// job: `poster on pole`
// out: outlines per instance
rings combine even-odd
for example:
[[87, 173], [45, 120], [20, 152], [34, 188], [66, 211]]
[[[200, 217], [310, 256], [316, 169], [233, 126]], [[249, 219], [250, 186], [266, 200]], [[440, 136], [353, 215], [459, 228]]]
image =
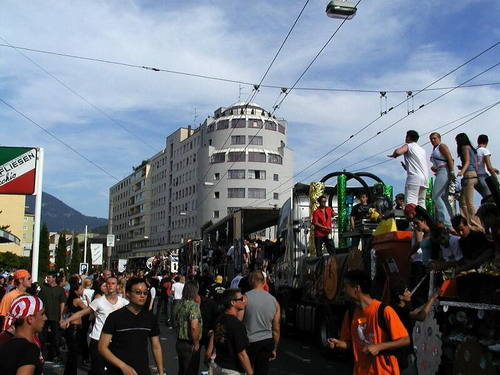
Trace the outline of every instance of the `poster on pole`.
[[35, 194], [36, 188], [37, 149], [32, 147], [0, 147], [0, 194], [19, 194], [30, 195]]
[[103, 244], [91, 243], [90, 246], [91, 251], [92, 263], [94, 265], [102, 265], [103, 263]]
[[113, 234], [107, 234], [107, 246], [110, 247], [114, 247], [115, 245], [115, 235]]
[[118, 259], [118, 272], [124, 272], [126, 271], [127, 263], [127, 259]]

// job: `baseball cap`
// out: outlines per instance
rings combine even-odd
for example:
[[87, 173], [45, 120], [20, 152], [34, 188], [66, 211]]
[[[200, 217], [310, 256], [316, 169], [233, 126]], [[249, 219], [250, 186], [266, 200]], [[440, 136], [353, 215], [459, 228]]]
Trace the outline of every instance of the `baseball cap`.
[[408, 214], [412, 213], [412, 214], [416, 215], [416, 205], [414, 203], [410, 203], [406, 205], [404, 211], [405, 215], [408, 216]]
[[14, 272], [14, 279], [18, 280], [24, 278], [29, 277], [30, 275], [29, 271], [28, 271], [24, 269], [20, 269]]
[[29, 295], [23, 295], [18, 297], [12, 302], [8, 313], [5, 322], [4, 329], [7, 330], [13, 325], [16, 320], [20, 318], [24, 318], [28, 316], [33, 315], [43, 309], [43, 304], [42, 300], [38, 297]]

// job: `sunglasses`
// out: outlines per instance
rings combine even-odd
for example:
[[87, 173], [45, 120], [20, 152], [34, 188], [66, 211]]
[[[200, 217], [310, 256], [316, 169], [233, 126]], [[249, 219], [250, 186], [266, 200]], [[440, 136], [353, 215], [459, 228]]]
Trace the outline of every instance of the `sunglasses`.
[[232, 299], [232, 301], [238, 301], [242, 302], [244, 299], [243, 295], [242, 297], [238, 298]]
[[135, 290], [131, 292], [138, 296], [142, 295], [146, 296], [149, 295], [149, 291], [145, 291]]

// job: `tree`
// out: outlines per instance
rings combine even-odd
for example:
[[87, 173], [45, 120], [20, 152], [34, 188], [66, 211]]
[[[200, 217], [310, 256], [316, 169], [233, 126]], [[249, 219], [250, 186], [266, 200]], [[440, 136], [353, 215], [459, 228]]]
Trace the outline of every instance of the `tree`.
[[11, 252], [7, 251], [8, 252], [0, 252], [0, 267], [7, 270], [20, 269], [30, 269], [30, 264], [29, 257], [25, 257], [19, 256]]
[[50, 261], [49, 254], [49, 245], [50, 241], [49, 236], [49, 232], [46, 224], [43, 223], [40, 233], [39, 257], [39, 267], [40, 281], [48, 274], [49, 270], [49, 265]]
[[74, 233], [73, 238], [73, 244], [71, 256], [70, 267], [70, 274], [79, 273], [79, 265], [82, 261], [82, 253], [80, 250], [77, 236]]
[[67, 243], [66, 238], [66, 234], [64, 231], [59, 234], [59, 238], [58, 243], [56, 249], [55, 259], [56, 269], [58, 272], [61, 268], [65, 271], [67, 270], [66, 259]]

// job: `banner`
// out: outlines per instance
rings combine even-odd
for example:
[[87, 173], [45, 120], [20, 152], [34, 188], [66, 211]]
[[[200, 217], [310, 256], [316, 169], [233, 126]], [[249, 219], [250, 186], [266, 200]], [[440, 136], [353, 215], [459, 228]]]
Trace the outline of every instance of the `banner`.
[[90, 243], [91, 254], [92, 264], [95, 265], [102, 265], [103, 263], [103, 244]]
[[124, 272], [126, 271], [127, 263], [127, 259], [119, 259], [118, 262], [118, 272]]
[[24, 147], [0, 147], [0, 194], [22, 194], [29, 195], [34, 194], [35, 190], [36, 175], [37, 153], [36, 148]]

